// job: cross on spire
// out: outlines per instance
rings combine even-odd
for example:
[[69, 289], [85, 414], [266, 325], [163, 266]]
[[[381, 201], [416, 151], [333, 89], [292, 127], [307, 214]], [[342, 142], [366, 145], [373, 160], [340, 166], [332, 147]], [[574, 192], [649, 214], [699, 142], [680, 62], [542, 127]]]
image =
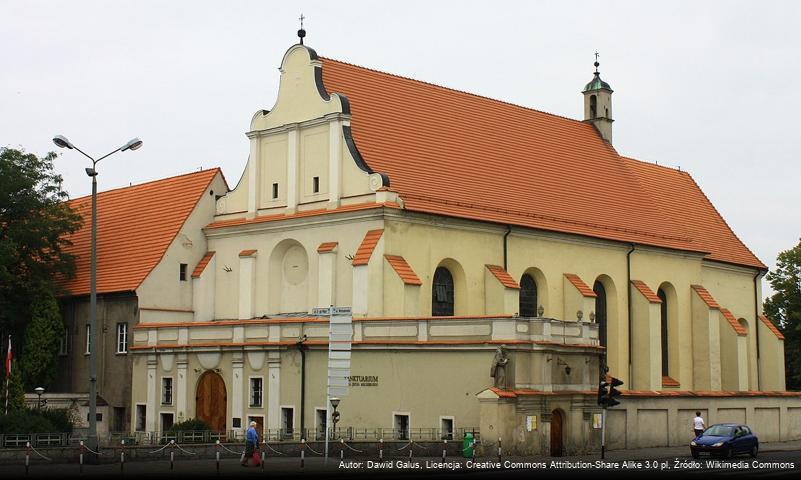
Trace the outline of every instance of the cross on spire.
[[301, 13], [300, 17], [299, 18], [300, 24], [300, 28], [297, 33], [298, 36], [300, 40], [300, 44], [303, 45], [304, 43], [304, 37], [306, 36], [306, 32], [303, 26], [303, 22], [306, 17]]
[[600, 64], [599, 64], [598, 60], [599, 56], [599, 52], [597, 51], [596, 50], [594, 54], [595, 56], [595, 60], [594, 64], [595, 68], [595, 73], [597, 74], [599, 73], [598, 68]]

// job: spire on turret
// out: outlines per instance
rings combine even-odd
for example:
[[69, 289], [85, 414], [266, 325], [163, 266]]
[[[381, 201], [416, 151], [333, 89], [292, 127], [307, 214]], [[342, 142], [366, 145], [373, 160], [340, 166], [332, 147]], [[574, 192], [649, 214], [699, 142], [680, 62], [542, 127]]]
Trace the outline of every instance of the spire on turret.
[[599, 54], [596, 50], [594, 65], [595, 69], [593, 78], [590, 82], [586, 84], [582, 92], [584, 96], [584, 121], [593, 124], [599, 132], [603, 139], [611, 143], [612, 139], [612, 134], [611, 95], [613, 91], [610, 85], [601, 79], [599, 69]]
[[301, 13], [300, 17], [299, 18], [300, 24], [300, 28], [297, 33], [298, 36], [300, 40], [299, 42], [302, 46], [304, 43], [304, 37], [306, 36], [306, 32], [303, 26], [303, 22], [305, 18], [305, 16]]

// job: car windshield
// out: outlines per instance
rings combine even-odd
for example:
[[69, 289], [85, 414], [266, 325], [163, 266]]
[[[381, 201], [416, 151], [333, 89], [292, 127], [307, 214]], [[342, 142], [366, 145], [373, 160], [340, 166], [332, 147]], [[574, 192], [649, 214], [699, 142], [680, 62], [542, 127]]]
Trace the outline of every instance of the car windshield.
[[728, 437], [733, 435], [734, 428], [733, 426], [717, 425], [713, 425], [703, 432], [703, 435], [708, 436], [721, 436]]

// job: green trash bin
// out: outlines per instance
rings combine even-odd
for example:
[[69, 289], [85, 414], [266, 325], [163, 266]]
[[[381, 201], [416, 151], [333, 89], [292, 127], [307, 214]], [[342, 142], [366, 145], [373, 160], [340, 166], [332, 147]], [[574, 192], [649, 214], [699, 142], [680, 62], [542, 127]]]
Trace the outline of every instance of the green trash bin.
[[463, 458], [474, 458], [474, 438], [472, 432], [466, 432], [464, 437], [463, 444]]

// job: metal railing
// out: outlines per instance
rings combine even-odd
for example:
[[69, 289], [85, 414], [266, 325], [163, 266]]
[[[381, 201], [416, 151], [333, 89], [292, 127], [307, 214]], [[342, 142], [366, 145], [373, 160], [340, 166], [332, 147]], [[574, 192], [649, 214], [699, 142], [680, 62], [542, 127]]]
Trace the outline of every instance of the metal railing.
[[[169, 444], [172, 440], [177, 444], [215, 444], [218, 440], [222, 443], [245, 443], [245, 429], [220, 432], [213, 431], [135, 432], [111, 432], [99, 438], [101, 446], [119, 446], [124, 439], [126, 446], [153, 446]], [[450, 430], [423, 427], [406, 429], [382, 428], [337, 427], [336, 431], [329, 431], [329, 440], [335, 440], [375, 442], [379, 440], [390, 441], [424, 441], [461, 440], [469, 431], [478, 439], [480, 435], [478, 428], [469, 427]], [[33, 447], [74, 447], [87, 440], [86, 432], [80, 430], [72, 433], [30, 433], [0, 434], [0, 448], [24, 448], [29, 441]], [[303, 438], [308, 442], [325, 440], [325, 429], [307, 429], [303, 432], [299, 429], [267, 429], [262, 432], [261, 438], [269, 443], [284, 442], [300, 442]]]

